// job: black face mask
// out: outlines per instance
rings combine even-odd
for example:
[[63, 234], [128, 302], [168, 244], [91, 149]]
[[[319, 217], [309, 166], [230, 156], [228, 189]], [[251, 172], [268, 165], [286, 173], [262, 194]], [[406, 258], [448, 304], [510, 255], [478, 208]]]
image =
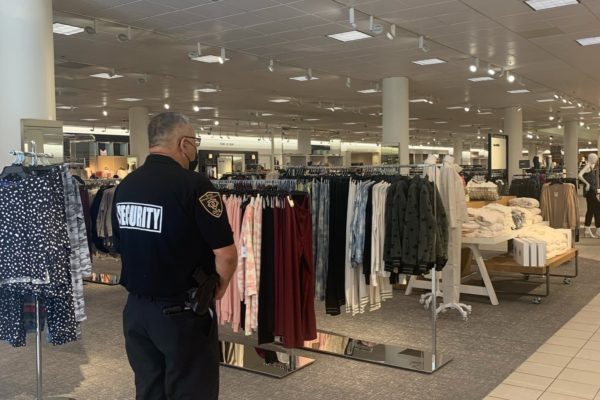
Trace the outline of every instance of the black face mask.
[[198, 158], [198, 154], [196, 151], [196, 156], [194, 160], [190, 160], [189, 163], [188, 169], [191, 171], [195, 171], [197, 167], [199, 162]]

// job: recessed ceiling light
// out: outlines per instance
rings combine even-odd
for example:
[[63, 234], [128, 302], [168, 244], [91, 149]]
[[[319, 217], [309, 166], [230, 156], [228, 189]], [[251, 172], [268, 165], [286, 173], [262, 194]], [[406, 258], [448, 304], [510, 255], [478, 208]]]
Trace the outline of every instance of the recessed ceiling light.
[[460, 125], [459, 127], [465, 128], [468, 127], [472, 127], [472, 125], [471, 124], [468, 124], [464, 125]]
[[532, 120], [526, 120], [528, 121], [523, 121], [523, 123], [533, 123], [536, 121]]
[[382, 91], [374, 88], [369, 88], [371, 89], [365, 89], [356, 91], [359, 93], [366, 94], [378, 93]]
[[416, 117], [412, 117], [408, 119], [411, 121], [418, 120], [420, 119]]
[[449, 122], [445, 121], [435, 121], [434, 124], [446, 124]]
[[212, 121], [212, 119], [202, 118], [197, 120], [200, 121], [205, 122]]
[[276, 99], [270, 99], [269, 102], [276, 103], [286, 103], [290, 102], [290, 99], [280, 98]]
[[98, 119], [96, 118], [86, 118], [82, 119], [82, 121], [98, 121]]
[[70, 25], [66, 24], [58, 23], [54, 22], [56, 23], [53, 23], [53, 33], [65, 35], [72, 35], [83, 32], [84, 30], [83, 28]]
[[354, 122], [347, 122], [342, 124], [346, 125], [355, 125], [358, 123]]
[[419, 98], [417, 99], [413, 99], [409, 100], [409, 102], [414, 103], [427, 103], [430, 101], [427, 99], [423, 98]]
[[100, 73], [96, 74], [89, 75], [92, 77], [103, 79], [113, 79], [122, 78], [123, 76], [123, 75], [104, 73]]
[[580, 115], [593, 114], [593, 112], [589, 111], [582, 111], [577, 113]]
[[200, 110], [214, 110], [215, 108], [216, 107], [205, 106], [201, 106], [197, 108]]
[[596, 36], [598, 37], [591, 37], [579, 39], [575, 40], [582, 46], [586, 46], [600, 44], [600, 36]]
[[340, 33], [327, 35], [329, 37], [333, 39], [335, 39], [339, 41], [346, 42], [364, 39], [373, 37], [371, 35], [361, 32], [362, 31], [352, 30], [354, 31], [349, 31]]
[[563, 109], [574, 109], [577, 107], [575, 106], [563, 106], [559, 108]]
[[464, 106], [451, 106], [446, 108], [446, 109], [450, 110], [459, 109], [463, 109]]
[[554, 98], [548, 98], [546, 99], [539, 99], [535, 101], [540, 102], [542, 103], [545, 102], [553, 102], [557, 100]]
[[228, 61], [230, 59], [219, 57], [221, 56], [209, 55], [202, 55], [204, 56], [192, 57], [191, 60], [207, 63], [221, 63], [221, 65], [224, 61]]
[[527, 89], [516, 89], [514, 90], [508, 90], [507, 93], [516, 94], [530, 93], [531, 92]]
[[306, 75], [300, 75], [302, 76], [291, 77], [288, 79], [299, 81], [317, 80], [319, 79], [318, 77], [310, 76], [310, 77]]
[[468, 78], [469, 81], [476, 82], [491, 81], [495, 80], [493, 77], [489, 76], [481, 76], [483, 77], [478, 77]]
[[579, 0], [526, 0], [525, 3], [534, 10], [536, 11], [553, 8], [564, 6], [579, 4]]
[[430, 58], [432, 59], [427, 59], [412, 61], [414, 63], [423, 66], [430, 65], [441, 64], [446, 63], [446, 61], [442, 59], [436, 58]]
[[262, 113], [259, 115], [264, 116], [273, 116], [273, 114], [271, 113]]
[[206, 88], [196, 89], [196, 91], [206, 93], [214, 93], [220, 91], [218, 88], [208, 87]]
[[116, 99], [120, 101], [133, 102], [139, 101], [143, 100], [138, 98], [124, 97], [126, 98], [122, 98]]
[[56, 106], [57, 109], [69, 110], [73, 110], [79, 108], [74, 106], [60, 105], [60, 106]]
[[479, 112], [478, 115], [487, 115], [494, 114], [490, 111], [486, 111], [482, 112]]

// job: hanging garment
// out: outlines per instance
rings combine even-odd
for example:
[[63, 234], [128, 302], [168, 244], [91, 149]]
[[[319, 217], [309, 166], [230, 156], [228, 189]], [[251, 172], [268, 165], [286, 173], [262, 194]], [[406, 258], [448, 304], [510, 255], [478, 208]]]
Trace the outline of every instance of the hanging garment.
[[274, 343], [275, 305], [274, 255], [275, 253], [274, 209], [268, 206], [263, 209], [261, 259], [260, 286], [259, 292], [258, 313], [258, 344]]
[[26, 338], [23, 313], [25, 296], [36, 296], [46, 310], [48, 331], [48, 339], [54, 346], [77, 340], [77, 324], [75, 318], [71, 272], [69, 256], [71, 252], [66, 222], [64, 189], [59, 169], [52, 169], [39, 176], [29, 176], [21, 180], [0, 187], [0, 239], [3, 244], [0, 250], [0, 319], [0, 340], [8, 341], [12, 346], [25, 346]]
[[560, 228], [573, 229], [578, 227], [577, 191], [575, 185], [568, 183], [547, 183], [543, 185], [540, 202], [540, 206], [544, 220], [549, 221], [550, 227], [555, 228]]
[[330, 315], [339, 315], [341, 306], [345, 304], [345, 259], [339, 255], [345, 254], [345, 249], [347, 229], [346, 223], [347, 219], [348, 198], [349, 190], [349, 178], [344, 177], [330, 179], [330, 194], [329, 221], [329, 252], [328, 271], [326, 285], [326, 312]]

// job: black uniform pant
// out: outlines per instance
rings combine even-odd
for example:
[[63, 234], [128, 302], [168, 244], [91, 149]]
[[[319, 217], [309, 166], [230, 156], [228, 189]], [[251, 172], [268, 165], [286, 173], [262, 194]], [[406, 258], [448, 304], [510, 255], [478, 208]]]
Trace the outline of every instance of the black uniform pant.
[[585, 227], [590, 227], [593, 219], [597, 228], [600, 227], [600, 202], [597, 197], [596, 190], [591, 190], [586, 193], [585, 197], [587, 204], [587, 208], [585, 216], [585, 221], [584, 223]]
[[188, 311], [171, 315], [164, 315], [162, 309], [179, 303], [151, 299], [130, 294], [123, 313], [123, 324], [127, 356], [135, 375], [136, 400], [217, 400], [219, 393], [219, 354], [217, 324], [216, 319], [207, 314], [202, 317]]

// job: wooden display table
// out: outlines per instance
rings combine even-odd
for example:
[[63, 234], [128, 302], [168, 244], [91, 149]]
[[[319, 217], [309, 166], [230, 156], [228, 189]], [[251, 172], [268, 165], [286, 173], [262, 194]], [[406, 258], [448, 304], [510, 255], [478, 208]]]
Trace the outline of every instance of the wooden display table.
[[506, 206], [508, 206], [509, 199], [510, 200], [516, 198], [516, 196], [502, 196], [499, 200], [491, 201], [477, 201], [479, 200], [471, 201], [467, 202], [467, 207], [470, 208], [482, 208], [489, 204], [498, 204]]
[[[566, 252], [548, 260], [546, 266], [540, 267], [530, 267], [522, 266], [516, 263], [511, 255], [505, 255], [494, 257], [485, 261], [485, 265], [488, 272], [502, 272], [523, 274], [526, 280], [532, 275], [545, 276], [545, 291], [541, 294], [535, 294], [520, 292], [510, 292], [512, 293], [530, 296], [534, 296], [534, 302], [539, 303], [542, 297], [547, 297], [550, 292], [550, 276], [566, 278], [563, 283], [570, 284], [570, 278], [575, 278], [578, 274], [578, 249], [572, 248]], [[558, 274], [552, 274], [551, 271], [572, 260], [576, 261], [575, 262], [574, 274], [570, 275]]]

